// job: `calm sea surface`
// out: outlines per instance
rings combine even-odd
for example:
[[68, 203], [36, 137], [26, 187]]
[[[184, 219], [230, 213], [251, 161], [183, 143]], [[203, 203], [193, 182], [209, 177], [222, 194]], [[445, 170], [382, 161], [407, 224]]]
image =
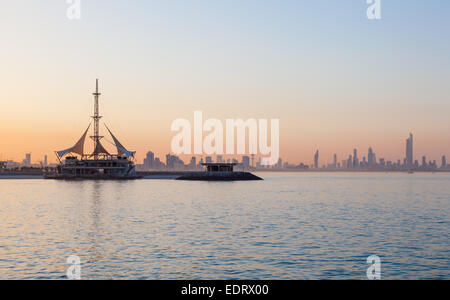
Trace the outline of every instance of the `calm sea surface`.
[[260, 182], [212, 183], [204, 182], [181, 182], [169, 180], [145, 180], [125, 182], [62, 182], [38, 180], [0, 180], [0, 279], [63, 279], [69, 266], [66, 261], [69, 255], [79, 255], [83, 279], [366, 279], [367, 256], [378, 255], [382, 260], [382, 279], [450, 279], [450, 174], [305, 174], [259, 174], [267, 180]]

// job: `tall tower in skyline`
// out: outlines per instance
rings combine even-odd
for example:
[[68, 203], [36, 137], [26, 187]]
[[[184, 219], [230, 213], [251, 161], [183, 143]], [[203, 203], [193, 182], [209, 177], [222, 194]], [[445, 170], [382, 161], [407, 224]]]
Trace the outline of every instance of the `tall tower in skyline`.
[[412, 169], [413, 167], [414, 162], [413, 159], [413, 135], [411, 132], [410, 135], [408, 139], [406, 141], [406, 165], [408, 169]]
[[314, 168], [317, 169], [319, 168], [319, 150], [317, 150], [314, 156]]
[[99, 148], [100, 144], [100, 140], [104, 137], [100, 136], [99, 135], [99, 120], [103, 117], [99, 116], [99, 97], [102, 93], [99, 93], [99, 83], [98, 85], [99, 80], [97, 78], [96, 80], [96, 89], [94, 93], [93, 92], [94, 98], [94, 116], [92, 116], [92, 117], [94, 121], [94, 134], [91, 138], [93, 139], [94, 143], [94, 158], [97, 159], [99, 152], [100, 154]]
[[151, 169], [153, 166], [155, 160], [155, 156], [153, 152], [149, 151], [146, 155], [146, 158], [144, 158], [144, 163], [143, 163], [145, 168], [147, 169]]
[[374, 153], [372, 147], [370, 147], [368, 151], [368, 164], [369, 166], [373, 166], [375, 164]]
[[353, 159], [353, 167], [355, 168], [359, 167], [359, 161], [356, 147], [354, 150]]

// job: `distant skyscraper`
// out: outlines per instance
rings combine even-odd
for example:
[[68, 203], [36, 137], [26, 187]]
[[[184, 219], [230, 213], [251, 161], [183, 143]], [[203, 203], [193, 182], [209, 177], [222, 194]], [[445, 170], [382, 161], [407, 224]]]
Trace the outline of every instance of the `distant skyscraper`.
[[430, 167], [434, 169], [437, 168], [437, 164], [435, 160], [434, 159], [431, 163], [430, 161]]
[[412, 169], [413, 167], [414, 162], [413, 157], [413, 137], [412, 132], [409, 137], [406, 141], [406, 166], [408, 169]]
[[47, 167], [48, 165], [48, 158], [46, 154], [44, 157], [44, 167]]
[[352, 155], [349, 155], [349, 157], [347, 161], [347, 167], [348, 169], [352, 168], [353, 164], [353, 162]]
[[173, 160], [173, 156], [171, 154], [167, 154], [166, 157], [166, 165], [168, 168], [172, 168], [174, 167], [173, 162], [174, 162]]
[[427, 167], [426, 156], [423, 156], [422, 159], [422, 167], [425, 168]]
[[337, 154], [334, 154], [333, 159], [333, 167], [336, 168], [337, 168], [338, 163], [337, 162]]
[[359, 167], [359, 161], [357, 151], [357, 149], [354, 149], [353, 160], [353, 167], [355, 168]]
[[314, 168], [317, 169], [319, 168], [319, 150], [317, 150], [314, 156]]
[[369, 167], [371, 167], [375, 165], [375, 155], [372, 148], [370, 147], [368, 151], [368, 163]]
[[178, 169], [182, 169], [185, 165], [183, 161], [178, 157], [174, 155], [168, 154], [166, 156], [166, 166], [168, 169], [172, 169], [174, 170]]
[[247, 168], [250, 167], [250, 157], [248, 156], [243, 156], [242, 159], [242, 163], [243, 167]]
[[447, 167], [446, 155], [445, 157], [445, 154], [442, 158], [442, 167], [443, 169]]
[[258, 168], [263, 167], [262, 164], [262, 157], [259, 157], [257, 165]]
[[196, 162], [196, 158], [194, 155], [191, 159], [189, 167], [190, 166], [191, 168], [195, 168], [197, 164]]
[[283, 165], [282, 160], [280, 157], [276, 166], [278, 169], [282, 169]]
[[25, 163], [26, 166], [31, 166], [31, 153], [27, 153], [29, 154], [26, 154]]
[[154, 153], [150, 151], [146, 154], [146, 158], [144, 160], [144, 168], [149, 169], [151, 169], [153, 167], [155, 159], [154, 157]]

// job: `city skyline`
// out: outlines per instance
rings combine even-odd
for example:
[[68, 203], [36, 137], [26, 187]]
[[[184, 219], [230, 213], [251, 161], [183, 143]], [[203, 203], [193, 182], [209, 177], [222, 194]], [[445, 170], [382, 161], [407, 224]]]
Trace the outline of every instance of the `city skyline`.
[[[309, 165], [302, 162], [298, 164], [292, 164], [280, 158], [277, 164], [269, 167], [261, 165], [260, 157], [257, 157], [258, 162], [255, 162], [255, 156], [243, 155], [240, 161], [235, 156], [217, 155], [208, 155], [192, 156], [188, 164], [177, 156], [169, 154], [166, 155], [166, 164], [152, 152], [148, 151], [141, 167], [148, 170], [162, 168], [176, 169], [176, 166], [182, 167], [189, 166], [195, 169], [204, 162], [210, 163], [214, 161], [214, 157], [216, 158], [215, 162], [220, 163], [224, 162], [229, 163], [237, 163], [241, 165], [245, 168], [276, 169], [316, 169], [339, 170], [343, 169], [348, 170], [371, 170], [375, 171], [380, 170], [403, 171], [430, 171], [439, 169], [446, 170], [450, 169], [450, 165], [447, 164], [446, 154], [442, 155], [440, 161], [431, 159], [428, 160], [426, 155], [422, 156], [421, 159], [414, 159], [414, 154], [413, 133], [411, 133], [406, 141], [405, 157], [402, 159], [391, 160], [387, 159], [383, 156], [378, 158], [372, 147], [368, 147], [367, 156], [363, 154], [359, 157], [357, 148], [353, 149], [353, 156], [351, 153], [348, 158], [338, 162], [338, 155], [334, 153], [332, 163], [326, 163], [320, 164], [320, 150], [315, 151], [313, 163]], [[156, 163], [156, 166], [151, 164]]]
[[[186, 160], [187, 155], [178, 156], [168, 153], [162, 156], [165, 160], [160, 158], [153, 151], [148, 151], [143, 159], [141, 165], [137, 159], [138, 167], [141, 171], [160, 170], [197, 170], [202, 168], [202, 163], [209, 163], [213, 162], [224, 163], [236, 163], [242, 168], [286, 170], [292, 169], [293, 170], [324, 170], [337, 171], [341, 170], [360, 171], [419, 171], [450, 170], [450, 166], [447, 162], [447, 155], [443, 154], [439, 159], [433, 159], [424, 155], [419, 158], [415, 158], [414, 153], [414, 136], [411, 132], [406, 140], [405, 154], [403, 158], [391, 159], [383, 157], [385, 156], [378, 157], [374, 151], [373, 147], [369, 147], [365, 156], [364, 152], [359, 152], [358, 148], [354, 148], [352, 153], [340, 160], [338, 154], [334, 153], [331, 162], [321, 157], [319, 149], [315, 151], [312, 163], [303, 162], [297, 163], [285, 161], [281, 156], [277, 164], [270, 166], [265, 166], [261, 164], [261, 156], [249, 155], [225, 155], [221, 154], [207, 155], [196, 155], [192, 156]], [[31, 157], [31, 153], [27, 153], [21, 163], [10, 160], [2, 160], [0, 156], [0, 162], [4, 168], [36, 167], [43, 168], [53, 165], [55, 163], [50, 163], [46, 154], [43, 160], [33, 163]]]

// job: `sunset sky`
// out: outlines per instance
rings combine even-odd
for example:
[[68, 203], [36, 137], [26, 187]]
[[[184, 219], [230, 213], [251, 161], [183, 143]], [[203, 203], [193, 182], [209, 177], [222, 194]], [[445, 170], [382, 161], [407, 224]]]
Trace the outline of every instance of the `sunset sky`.
[[175, 133], [169, 131], [172, 121], [179, 118], [193, 119], [194, 110], [202, 110], [205, 118], [256, 118], [280, 118], [281, 155], [284, 161], [311, 163], [316, 149], [321, 151], [321, 165], [332, 161], [333, 153], [337, 153], [340, 161], [357, 147], [364, 156], [371, 145], [379, 157], [393, 160], [404, 159], [405, 141], [411, 131], [415, 136], [415, 160], [424, 155], [439, 161], [442, 155], [450, 155], [450, 0], [409, 0], [382, 1], [382, 20], [372, 22], [366, 18], [366, 0], [270, 0], [82, 0], [81, 20], [69, 20], [66, 15], [67, 4], [65, 0], [3, 0], [0, 10], [0, 160], [20, 160], [30, 151], [35, 163], [48, 153], [50, 161], [56, 161], [52, 152], [72, 146], [88, 126], [93, 110], [93, 92], [96, 78], [100, 78], [100, 110], [103, 120], [127, 147], [138, 152], [139, 163], [149, 149], [161, 158], [170, 151], [170, 142]]

